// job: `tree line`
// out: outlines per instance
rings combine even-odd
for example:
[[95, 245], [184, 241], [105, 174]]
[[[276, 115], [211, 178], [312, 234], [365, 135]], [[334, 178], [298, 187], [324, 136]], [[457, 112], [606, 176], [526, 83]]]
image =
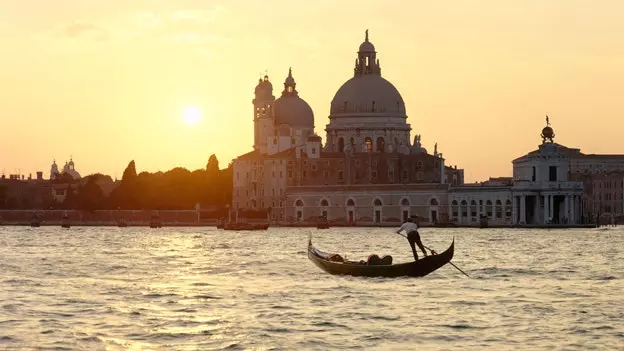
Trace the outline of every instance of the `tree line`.
[[[198, 203], [203, 208], [223, 208], [227, 204], [231, 203], [232, 195], [232, 169], [231, 165], [224, 169], [220, 169], [218, 160], [215, 155], [211, 155], [205, 169], [190, 171], [181, 167], [177, 167], [165, 172], [157, 172], [153, 173], [145, 172], [137, 173], [134, 160], [130, 161], [123, 174], [121, 181], [115, 183], [110, 176], [101, 174], [92, 174], [77, 181], [72, 179], [70, 175], [63, 174], [58, 178], [50, 182], [52, 186], [49, 198], [38, 199], [38, 205], [31, 208], [50, 209], [107, 210], [125, 209], [130, 210], [192, 210]], [[66, 197], [60, 204], [52, 198], [52, 192], [65, 187], [67, 185]], [[0, 208], [10, 208], [15, 206], [7, 206], [6, 189], [0, 193]], [[105, 188], [113, 189], [106, 195]], [[23, 204], [34, 202], [24, 200]], [[18, 208], [30, 207], [22, 205]]]

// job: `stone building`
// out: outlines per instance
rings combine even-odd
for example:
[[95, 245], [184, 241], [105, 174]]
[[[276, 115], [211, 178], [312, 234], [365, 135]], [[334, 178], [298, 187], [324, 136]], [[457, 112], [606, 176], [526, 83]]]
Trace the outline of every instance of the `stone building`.
[[299, 95], [291, 69], [284, 83], [284, 89], [280, 98], [274, 99], [271, 83], [266, 75], [255, 88], [254, 109], [254, 150], [233, 160], [233, 195], [232, 208], [237, 219], [240, 212], [265, 211], [269, 220], [283, 223], [316, 222], [320, 216], [325, 216], [330, 222], [348, 224], [370, 224], [397, 223], [410, 216], [417, 216], [428, 222], [448, 221], [447, 191], [449, 184], [463, 185], [463, 170], [445, 165], [445, 160], [435, 144], [434, 153], [428, 153], [421, 143], [421, 136], [417, 134], [411, 144], [411, 126], [407, 122], [406, 106], [398, 90], [388, 81], [381, 76], [381, 67], [367, 31], [364, 42], [360, 45], [352, 76], [337, 91], [330, 105], [330, 122], [326, 127], [326, 141], [323, 146], [322, 138], [314, 133], [314, 116], [311, 108]]

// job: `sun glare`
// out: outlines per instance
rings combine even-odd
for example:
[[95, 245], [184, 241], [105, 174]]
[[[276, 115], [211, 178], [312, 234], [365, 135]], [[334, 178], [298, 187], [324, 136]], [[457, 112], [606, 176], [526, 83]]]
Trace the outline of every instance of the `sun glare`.
[[182, 113], [182, 118], [185, 124], [190, 125], [195, 125], [199, 123], [201, 121], [202, 117], [202, 112], [200, 108], [196, 106], [188, 106], [186, 107], [185, 107]]

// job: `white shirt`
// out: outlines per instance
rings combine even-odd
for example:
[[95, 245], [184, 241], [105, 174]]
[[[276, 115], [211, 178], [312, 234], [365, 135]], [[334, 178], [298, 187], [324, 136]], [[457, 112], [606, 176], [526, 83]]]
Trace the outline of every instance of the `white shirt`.
[[397, 233], [399, 233], [403, 230], [407, 233], [414, 231], [417, 231], [418, 227], [418, 226], [416, 223], [412, 222], [406, 222], [401, 225], [401, 226], [397, 231]]

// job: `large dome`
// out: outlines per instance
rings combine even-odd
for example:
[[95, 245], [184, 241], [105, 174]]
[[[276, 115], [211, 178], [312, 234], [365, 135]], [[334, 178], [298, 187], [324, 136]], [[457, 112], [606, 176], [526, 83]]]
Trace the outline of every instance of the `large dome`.
[[330, 111], [331, 115], [359, 113], [371, 113], [388, 114], [405, 116], [406, 112], [404, 101], [396, 88], [388, 81], [379, 75], [369, 74], [371, 75], [359, 75], [350, 79], [341, 86], [333, 98]]
[[301, 98], [295, 95], [286, 95], [277, 99], [274, 104], [275, 122], [277, 124], [287, 124], [293, 127], [307, 127], [314, 128], [314, 116], [311, 107]]

